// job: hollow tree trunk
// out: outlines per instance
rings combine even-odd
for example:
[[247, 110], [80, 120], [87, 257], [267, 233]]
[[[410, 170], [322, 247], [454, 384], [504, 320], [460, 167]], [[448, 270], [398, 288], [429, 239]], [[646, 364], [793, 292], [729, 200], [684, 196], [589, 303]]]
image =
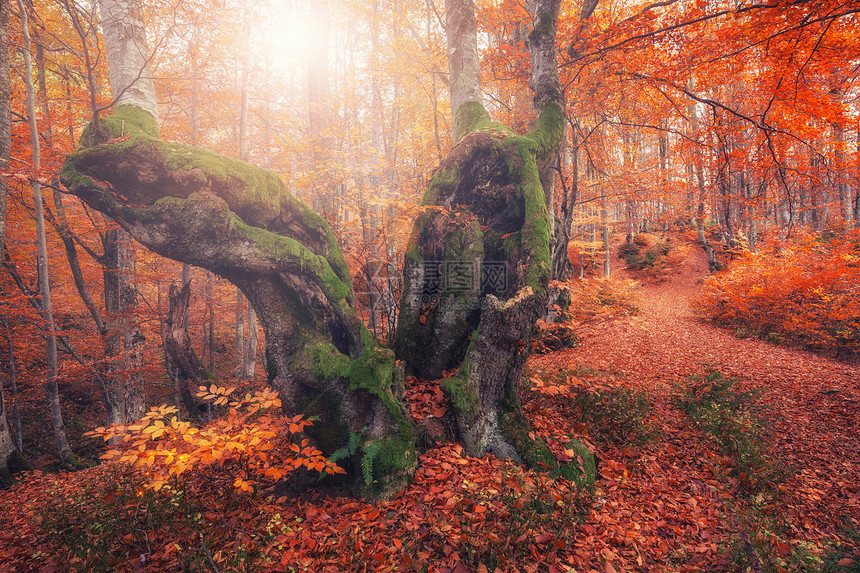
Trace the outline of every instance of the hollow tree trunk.
[[[524, 448], [517, 430], [524, 425], [519, 406], [520, 375], [528, 352], [533, 325], [545, 306], [550, 269], [550, 223], [538, 165], [554, 154], [565, 131], [554, 44], [559, 1], [536, 2], [536, 26], [529, 39], [532, 57], [532, 84], [540, 114], [537, 126], [524, 136], [515, 135], [510, 128], [493, 122], [476, 96], [474, 87], [451, 81], [452, 102], [461, 101], [454, 119], [456, 144], [432, 177], [422, 203], [429, 207], [417, 219], [406, 255], [404, 289], [394, 349], [412, 374], [428, 379], [440, 378], [445, 370], [457, 369], [457, 374], [442, 381], [442, 387], [451, 398], [460, 439], [472, 456], [489, 452], [502, 457], [514, 457], [534, 447]], [[449, 54], [468, 55], [472, 36], [467, 26], [452, 26], [449, 20]], [[455, 65], [467, 70], [473, 67], [469, 61], [451, 62], [453, 75]], [[447, 2], [462, 11], [462, 0]]]
[[119, 106], [113, 115], [104, 119], [103, 128], [117, 138], [122, 132], [127, 140], [82, 149], [67, 157], [60, 176], [69, 191], [118, 222], [136, 240], [158, 254], [215, 272], [238, 286], [255, 309], [265, 332], [267, 373], [272, 386], [278, 390], [285, 413], [319, 417], [309, 432], [327, 455], [347, 444], [351, 432], [363, 432], [366, 439], [379, 443], [372, 470], [380, 490], [397, 487], [410, 475], [415, 463], [411, 425], [400, 398], [402, 378], [391, 351], [381, 347], [369, 334], [355, 314], [351, 281], [345, 261], [326, 222], [290, 194], [276, 174], [207, 151], [157, 140], [158, 129], [151, 115], [136, 106]]

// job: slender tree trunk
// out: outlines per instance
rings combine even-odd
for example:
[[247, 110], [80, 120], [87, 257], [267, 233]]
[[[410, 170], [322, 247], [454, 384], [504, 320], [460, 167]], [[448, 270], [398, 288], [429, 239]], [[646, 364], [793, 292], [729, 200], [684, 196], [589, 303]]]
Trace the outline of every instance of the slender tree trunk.
[[[243, 5], [243, 36], [244, 34], [241, 80], [241, 92], [239, 130], [239, 158], [244, 161], [250, 161], [248, 135], [249, 131], [248, 110], [248, 95], [250, 72], [250, 9], [246, 1]], [[249, 301], [247, 309], [247, 319], [248, 335], [244, 342], [241, 361], [238, 365], [240, 379], [247, 380], [253, 380], [257, 353], [257, 343], [258, 343], [256, 314]], [[213, 352], [214, 336], [210, 336], [210, 356], [214, 356]], [[237, 325], [237, 335], [241, 336], [241, 327]]]
[[[8, 170], [11, 150], [11, 109], [10, 62], [8, 28], [10, 5], [9, 1], [4, 1], [0, 7], [0, 170]], [[8, 461], [15, 449], [15, 443], [8, 423], [7, 402], [5, 398], [2, 374], [0, 376], [0, 477], [7, 472]], [[6, 177], [0, 177], [0, 261], [4, 259], [6, 218], [7, 216], [7, 194], [8, 182]], [[11, 338], [6, 336], [9, 344], [11, 377], [14, 381], [14, 353], [11, 343]], [[5, 328], [8, 334], [8, 323], [4, 312], [3, 320]]]
[[258, 327], [256, 314], [249, 303], [248, 310], [248, 334], [245, 347], [241, 378], [245, 380], [254, 380], [258, 343]]
[[[122, 228], [105, 232], [105, 304], [110, 326], [106, 347], [109, 356], [115, 356], [113, 373], [121, 369], [123, 375], [115, 375], [107, 400], [109, 421], [123, 423], [141, 418], [145, 408], [143, 381], [141, 369], [143, 334], [130, 321], [136, 307], [136, 290], [134, 286], [135, 253], [131, 238]], [[157, 123], [158, 119], [157, 101], [149, 64], [149, 55], [142, 18], [142, 6], [138, 0], [100, 0], [99, 4], [112, 92], [116, 106], [131, 105], [146, 110]]]
[[243, 374], [244, 356], [245, 343], [244, 345], [245, 297], [237, 286], [236, 293], [234, 330], [235, 342], [234, 348], [235, 358], [235, 376], [241, 379]]
[[[44, 215], [41, 183], [34, 178], [32, 186], [36, 224], [41, 314], [45, 325], [47, 345], [47, 372], [44, 387], [47, 404], [51, 419], [57, 453], [63, 465], [69, 467], [74, 459], [65, 431], [57, 382], [57, 344], [52, 309]], [[40, 144], [35, 112], [35, 94], [32, 71], [31, 50], [27, 11], [22, 1], [18, 0], [18, 5], [21, 16], [24, 45], [23, 53], [25, 65], [24, 76], [27, 93], [27, 110], [30, 127], [30, 133], [34, 172], [40, 170]]]
[[611, 261], [611, 253], [608, 208], [608, 199], [606, 193], [605, 186], [602, 191], [601, 200], [601, 211], [600, 213], [601, 219], [603, 250], [603, 274], [606, 278], [610, 277], [611, 269], [610, 263]]
[[163, 344], [166, 353], [177, 370], [175, 389], [178, 393], [184, 406], [190, 417], [199, 419], [199, 412], [194, 396], [197, 386], [205, 382], [205, 374], [193, 349], [187, 327], [190, 293], [190, 283], [183, 283], [182, 288], [177, 288], [175, 284], [171, 284], [168, 295], [169, 301], [168, 312], [164, 323]]
[[207, 305], [206, 306], [206, 312], [208, 319], [208, 368], [210, 375], [214, 375], [215, 365], [215, 335], [214, 331], [215, 319], [215, 310], [213, 291], [213, 278], [212, 273], [207, 270], [206, 275], [205, 289]]
[[[107, 424], [125, 424], [128, 420], [125, 400], [124, 379], [127, 374], [123, 366], [123, 340], [120, 263], [121, 257], [119, 236], [120, 228], [109, 228], [103, 234], [103, 278], [104, 288], [103, 292], [106, 318], [106, 334], [104, 338], [104, 350], [106, 369], [102, 391], [103, 399], [107, 412]], [[107, 221], [109, 226], [113, 222]]]
[[311, 4], [311, 16], [314, 21], [315, 33], [312, 37], [307, 51], [306, 74], [306, 95], [308, 115], [308, 130], [312, 146], [312, 164], [318, 174], [313, 205], [331, 224], [336, 224], [338, 217], [338, 206], [335, 201], [335, 191], [324, 178], [325, 171], [329, 168], [331, 143], [328, 131], [331, 114], [329, 107], [329, 44], [331, 23], [328, 0], [319, 0]]
[[[12, 417], [12, 437], [15, 447], [19, 452], [23, 453], [23, 448], [21, 424], [21, 419], [18, 396], [19, 392], [17, 382], [18, 378], [17, 360], [11, 334], [11, 328], [7, 317], [3, 315], [2, 324], [4, 330], [3, 335], [6, 341], [8, 348], [10, 394], [12, 401], [12, 409], [11, 413]], [[8, 402], [2, 402], [1, 406], [7, 422], [9, 413], [7, 406]], [[8, 458], [8, 452], [0, 467], [0, 473], [2, 473], [5, 462]], [[0, 417], [0, 424], [4, 420]], [[0, 400], [4, 397], [0, 395]]]
[[111, 85], [115, 105], [135, 105], [149, 112], [158, 121], [157, 101], [149, 63], [149, 55], [142, 15], [142, 4], [140, 0], [99, 0], [99, 4]]
[[126, 371], [123, 390], [127, 423], [143, 418], [146, 407], [143, 368], [143, 344], [145, 338], [136, 321], [137, 313], [137, 290], [135, 286], [136, 266], [136, 251], [131, 237], [125, 230], [119, 233], [121, 243], [118, 250], [120, 255], [119, 263], [120, 281], [121, 327], [123, 342], [124, 365]]
[[845, 131], [841, 124], [834, 125], [835, 163], [835, 172], [837, 192], [840, 204], [840, 210], [842, 219], [846, 224], [850, 225], [853, 220], [854, 210], [850, 172], [846, 165], [845, 152]]
[[474, 0], [446, 0], [445, 5], [446, 30], [448, 39], [449, 93], [452, 118], [452, 137], [455, 142], [468, 132], [468, 119], [458, 117], [458, 113], [465, 102], [482, 102], [479, 63], [477, 47], [477, 29], [475, 19], [475, 7]]

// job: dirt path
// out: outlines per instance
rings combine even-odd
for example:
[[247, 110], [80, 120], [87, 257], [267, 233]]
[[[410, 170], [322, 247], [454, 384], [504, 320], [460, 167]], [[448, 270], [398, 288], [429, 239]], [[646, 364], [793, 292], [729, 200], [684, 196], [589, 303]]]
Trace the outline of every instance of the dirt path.
[[[853, 519], [855, 527], [860, 523], [860, 368], [802, 351], [777, 347], [757, 339], [738, 339], [730, 332], [705, 325], [694, 316], [688, 301], [696, 292], [708, 267], [701, 249], [693, 249], [684, 267], [667, 281], [641, 286], [640, 314], [596, 326], [583, 335], [577, 348], [544, 356], [533, 362], [540, 367], [590, 368], [617, 374], [621, 383], [646, 392], [655, 401], [653, 423], [658, 425], [663, 438], [640, 454], [607, 449], [601, 451], [604, 505], [593, 513], [590, 520], [598, 527], [592, 540], [582, 542], [597, 552], [606, 547], [615, 552], [622, 569], [653, 570], [654, 562], [667, 571], [702, 570], [729, 571], [745, 545], [752, 549], [756, 535], [768, 537], [773, 533], [771, 544], [786, 543], [790, 551], [807, 550], [801, 543], [811, 541], [810, 553], [820, 550], [823, 541], [837, 536], [843, 519]], [[756, 501], [740, 498], [727, 474], [724, 461], [672, 402], [680, 384], [712, 367], [727, 377], [737, 378], [745, 388], [760, 388], [760, 400], [770, 407], [774, 434], [771, 455], [790, 471], [778, 497], [778, 507], [756, 508], [756, 515], [773, 516], [774, 530], [765, 530], [761, 522], [749, 524], [749, 509]], [[605, 522], [607, 511], [615, 526], [638, 533], [617, 546]], [[643, 553], [652, 559], [652, 564], [639, 565]]]

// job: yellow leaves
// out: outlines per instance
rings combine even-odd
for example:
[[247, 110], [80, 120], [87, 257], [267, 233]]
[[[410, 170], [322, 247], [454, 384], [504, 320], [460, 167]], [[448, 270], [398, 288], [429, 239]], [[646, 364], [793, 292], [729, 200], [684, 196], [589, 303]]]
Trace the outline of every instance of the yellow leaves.
[[158, 438], [164, 435], [166, 429], [165, 425], [161, 420], [157, 420], [154, 424], [146, 427], [142, 431], [146, 434], [150, 434], [152, 438]]
[[113, 449], [109, 449], [102, 455], [101, 455], [99, 459], [113, 459], [122, 456], [123, 452], [120, 450]]
[[[190, 421], [181, 420], [175, 406], [152, 407], [139, 423], [124, 426], [98, 427], [87, 435], [108, 440], [120, 438], [123, 445], [111, 447], [102, 455], [102, 459], [113, 459], [147, 469], [150, 489], [161, 489], [171, 479], [193, 470], [203, 468], [210, 474], [227, 473], [235, 488], [244, 492], [254, 492], [253, 474], [272, 481], [281, 479], [289, 472], [301, 467], [331, 474], [347, 472], [327, 459], [302, 436], [302, 431], [314, 422], [298, 415], [285, 419], [279, 415], [259, 415], [260, 410], [279, 407], [281, 403], [274, 390], [266, 389], [239, 394], [236, 387], [200, 386], [197, 395], [217, 406], [229, 406], [225, 413], [202, 428], [195, 427]], [[283, 444], [283, 436], [293, 436], [294, 442]]]
[[150, 411], [145, 414], [143, 419], [147, 420], [159, 418], [163, 419], [173, 414], [178, 414], [178, 409], [174, 406], [160, 405], [162, 406], [154, 407], [150, 408]]

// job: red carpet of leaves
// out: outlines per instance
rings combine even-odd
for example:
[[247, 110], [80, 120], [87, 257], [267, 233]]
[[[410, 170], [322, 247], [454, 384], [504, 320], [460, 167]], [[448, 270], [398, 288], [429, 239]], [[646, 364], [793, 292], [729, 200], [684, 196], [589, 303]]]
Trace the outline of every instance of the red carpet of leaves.
[[[826, 539], [836, 539], [845, 517], [860, 525], [860, 438], [857, 430], [860, 419], [860, 368], [803, 351], [774, 346], [756, 339], [739, 340], [728, 332], [705, 325], [692, 316], [687, 303], [708, 266], [701, 251], [696, 249], [681, 271], [667, 281], [642, 286], [640, 315], [595, 326], [576, 348], [532, 361], [543, 368], [589, 368], [613, 373], [616, 380], [652, 395], [656, 409], [651, 422], [660, 425], [663, 439], [642, 454], [610, 450], [601, 452], [605, 507], [589, 516], [600, 531], [594, 538], [595, 551], [616, 543], [621, 531], [639, 530], [638, 545], [654, 560], [641, 570], [726, 570], [730, 556], [719, 550], [720, 542], [757, 534], [740, 528], [736, 511], [743, 503], [735, 498], [732, 482], [719, 477], [723, 462], [672, 404], [672, 397], [683, 380], [712, 368], [741, 381], [745, 388], [759, 388], [762, 402], [771, 407], [774, 442], [770, 455], [791, 470], [779, 499], [779, 510], [792, 542], [808, 541], [818, 550]], [[538, 425], [555, 429], [565, 422], [536, 411]], [[623, 567], [635, 570], [628, 550]]]
[[[296, 499], [264, 493], [253, 499], [244, 494], [216, 495], [201, 482], [187, 487], [201, 508], [188, 523], [127, 533], [122, 540], [128, 550], [125, 558], [109, 565], [116, 571], [181, 571], [191, 552], [198, 556], [189, 570], [353, 571], [516, 572], [730, 571], [733, 543], [752, 543], [756, 534], [743, 521], [743, 502], [725, 468], [727, 462], [672, 403], [680, 383], [710, 367], [763, 391], [761, 399], [772, 407], [775, 434], [772, 455], [793, 470], [784, 484], [779, 506], [792, 545], [808, 540], [812, 551], [822, 550], [824, 541], [836, 538], [843, 515], [860, 523], [860, 442], [856, 433], [860, 402], [860, 368], [800, 351], [776, 347], [758, 340], [742, 340], [695, 320], [686, 305], [706, 267], [698, 249], [682, 270], [667, 281], [641, 287], [641, 314], [590, 326], [576, 348], [532, 358], [532, 371], [588, 368], [581, 381], [632, 387], [645, 393], [655, 405], [649, 421], [659, 432], [659, 438], [638, 448], [613, 446], [597, 441], [573, 421], [562, 397], [527, 396], [524, 405], [539, 434], [548, 438], [574, 433], [595, 449], [599, 459], [599, 478], [593, 493], [580, 492], [572, 485], [494, 458], [475, 459], [464, 456], [459, 445], [437, 445], [423, 454], [413, 483], [391, 500], [376, 502], [313, 495]], [[88, 570], [81, 560], [49, 538], [43, 529], [44, 510], [73, 491], [109, 478], [105, 466], [69, 475], [36, 474], [14, 489], [0, 493], [0, 571], [43, 571]], [[409, 392], [414, 419], [440, 418], [448, 405], [434, 384], [411, 380]]]

